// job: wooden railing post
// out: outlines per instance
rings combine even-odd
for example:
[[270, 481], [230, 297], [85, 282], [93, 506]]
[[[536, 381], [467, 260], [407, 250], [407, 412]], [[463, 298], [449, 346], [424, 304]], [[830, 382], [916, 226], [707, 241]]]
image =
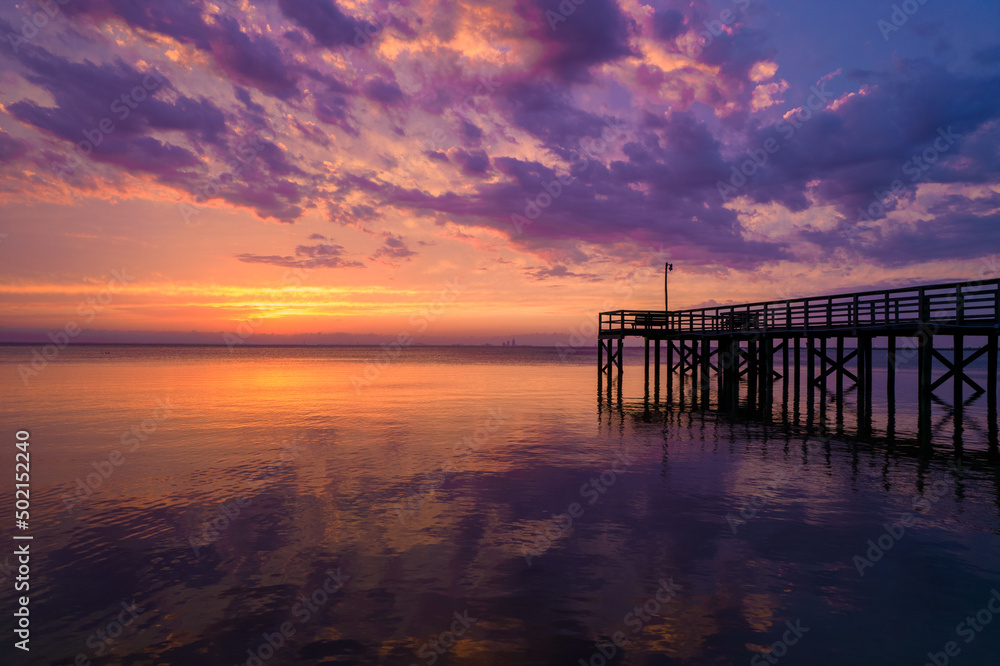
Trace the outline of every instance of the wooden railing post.
[[958, 325], [964, 325], [964, 296], [962, 290], [962, 286], [958, 285], [956, 288], [956, 317]]
[[994, 283], [994, 309], [993, 318], [995, 323], [1000, 323], [1000, 281]]

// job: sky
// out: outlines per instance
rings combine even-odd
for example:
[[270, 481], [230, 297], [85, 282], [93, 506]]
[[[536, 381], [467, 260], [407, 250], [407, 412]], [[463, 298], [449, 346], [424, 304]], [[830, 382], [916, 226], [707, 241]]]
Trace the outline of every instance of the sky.
[[987, 0], [879, 2], [561, 0], [442, 1], [432, 2], [49, 0], [3, 4], [0, 18], [0, 341], [29, 340], [67, 329], [76, 340], [130, 341], [355, 342], [396, 339], [441, 343], [551, 342], [592, 334], [596, 311], [663, 308], [663, 263], [670, 260], [670, 309], [1000, 276], [1000, 4]]

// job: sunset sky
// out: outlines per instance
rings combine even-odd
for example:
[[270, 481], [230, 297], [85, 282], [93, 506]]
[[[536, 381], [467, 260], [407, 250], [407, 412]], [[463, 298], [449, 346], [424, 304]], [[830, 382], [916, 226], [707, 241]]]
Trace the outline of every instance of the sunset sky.
[[0, 20], [0, 295], [6, 340], [62, 329], [67, 323], [147, 340], [167, 339], [164, 332], [231, 332], [250, 317], [256, 334], [412, 335], [430, 341], [558, 340], [601, 309], [662, 308], [662, 261], [672, 261], [671, 308], [784, 298], [849, 289], [1000, 276], [1000, 4], [992, 0], [879, 2], [562, 0], [428, 2], [51, 0], [3, 4]]

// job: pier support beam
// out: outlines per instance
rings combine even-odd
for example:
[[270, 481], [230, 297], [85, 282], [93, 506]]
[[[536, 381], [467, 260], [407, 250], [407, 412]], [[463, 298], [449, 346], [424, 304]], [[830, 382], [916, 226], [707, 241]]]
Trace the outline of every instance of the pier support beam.
[[887, 341], [887, 384], [886, 382], [887, 395], [894, 400], [896, 372], [896, 335], [889, 335]]
[[872, 336], [863, 334], [857, 339], [858, 349], [858, 426], [859, 434], [865, 436], [871, 431], [872, 407], [872, 359], [872, 352], [873, 340]]
[[887, 412], [887, 437], [890, 442], [894, 439], [895, 431], [895, 401], [896, 367], [896, 350], [897, 344], [895, 335], [889, 335], [887, 341], [887, 378], [886, 382]]
[[988, 361], [987, 376], [988, 429], [989, 444], [995, 455], [998, 445], [998, 418], [997, 393], [998, 371], [998, 343], [1000, 343], [1000, 336], [995, 333], [988, 336], [987, 363]]
[[810, 336], [806, 338], [807, 376], [807, 413], [811, 419], [813, 413], [815, 398], [814, 399], [816, 370], [815, 363], [815, 338]]
[[764, 407], [766, 415], [770, 416], [773, 406], [773, 394], [775, 373], [774, 368], [774, 337], [766, 334], [763, 341], [764, 353], [764, 366], [763, 370], [766, 378], [764, 385]]
[[673, 375], [674, 367], [673, 359], [674, 353], [674, 344], [673, 340], [669, 339], [667, 341], [667, 358], [666, 395], [666, 399], [669, 404], [672, 400]]
[[698, 402], [699, 394], [701, 383], [701, 343], [700, 339], [692, 339], [691, 344], [692, 349], [691, 364], [690, 368], [692, 377], [692, 406], [697, 406]]
[[741, 343], [735, 336], [731, 335], [720, 339], [719, 365], [721, 380], [719, 395], [720, 408], [726, 411], [734, 411], [738, 408], [740, 376], [740, 361]]
[[930, 331], [924, 329], [918, 335], [918, 439], [922, 445], [930, 444], [931, 418], [931, 380], [933, 341], [933, 336]]
[[801, 348], [801, 337], [794, 337], [794, 365], [795, 369], [794, 384], [793, 388], [796, 396], [796, 402], [798, 402], [800, 391], [801, 361], [801, 356], [800, 352]]
[[953, 385], [953, 419], [955, 442], [960, 442], [962, 433], [964, 413], [963, 406], [963, 390], [965, 382], [964, 363], [964, 336], [956, 333], [953, 337], [953, 375], [952, 379]]
[[703, 337], [701, 341], [700, 370], [701, 375], [700, 379], [701, 383], [701, 409], [708, 409], [710, 405], [709, 371], [710, 369], [710, 341], [707, 337]]
[[836, 375], [836, 391], [838, 403], [842, 403], [843, 397], [843, 382], [844, 374], [842, 370], [844, 362], [844, 336], [840, 335], [837, 338], [837, 363], [838, 367]]
[[654, 382], [655, 386], [654, 393], [654, 400], [657, 404], [659, 402], [660, 388], [660, 371], [661, 341], [658, 337], [655, 341], [654, 356]]
[[623, 355], [623, 338], [619, 337], [617, 341], [617, 352], [616, 356], [617, 370], [617, 384], [619, 392], [621, 391], [623, 374], [623, 363], [622, 359]]
[[649, 390], [650, 368], [650, 339], [647, 337], [644, 338], [644, 392], [645, 400], [648, 401], [650, 392]]
[[820, 402], [819, 403], [819, 422], [821, 430], [825, 432], [826, 422], [827, 392], [827, 364], [828, 360], [827, 353], [827, 339], [824, 334], [820, 339], [820, 362], [819, 391]]
[[603, 386], [604, 362], [604, 340], [599, 338], [598, 341], [598, 394], [601, 394]]
[[679, 404], [683, 407], [685, 403], [685, 390], [686, 384], [685, 375], [687, 351], [686, 341], [681, 338], [678, 342], [678, 392]]
[[790, 338], [784, 338], [782, 346], [782, 377], [785, 388], [785, 392], [787, 395], [787, 387], [789, 372], [789, 348]]
[[725, 410], [725, 401], [724, 394], [726, 373], [727, 369], [726, 364], [729, 351], [729, 346], [725, 338], [717, 338], [716, 367], [716, 380], [717, 400], [720, 410]]

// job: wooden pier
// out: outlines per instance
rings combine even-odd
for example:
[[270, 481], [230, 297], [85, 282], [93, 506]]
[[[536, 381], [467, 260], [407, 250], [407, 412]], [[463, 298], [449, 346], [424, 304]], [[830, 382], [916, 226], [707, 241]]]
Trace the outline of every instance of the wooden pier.
[[[967, 391], [972, 398], [987, 394], [990, 442], [997, 442], [997, 372], [1000, 325], [1000, 279], [931, 285], [677, 311], [620, 310], [600, 313], [598, 344], [598, 389], [606, 382], [609, 397], [615, 379], [620, 391], [623, 372], [622, 356], [625, 337], [642, 337], [645, 344], [645, 397], [649, 401], [651, 369], [654, 401], [659, 402], [661, 383], [661, 361], [665, 350], [666, 402], [673, 402], [675, 374], [681, 405], [689, 389], [692, 403], [709, 408], [713, 372], [719, 409], [735, 410], [741, 402], [741, 386], [746, 385], [746, 403], [765, 410], [772, 408], [774, 380], [783, 379], [785, 401], [791, 384], [796, 397], [804, 380], [810, 414], [817, 396], [824, 406], [831, 390], [842, 409], [845, 378], [856, 388], [859, 431], [871, 425], [873, 348], [876, 338], [884, 338], [888, 356], [886, 390], [891, 409], [896, 397], [896, 367], [909, 357], [917, 357], [919, 432], [929, 434], [933, 393], [950, 379], [956, 431], [960, 432]], [[985, 355], [988, 362], [985, 388], [966, 373], [969, 364]], [[951, 336], [950, 357], [934, 346], [936, 337]], [[971, 350], [964, 347], [972, 339], [979, 340]]]

